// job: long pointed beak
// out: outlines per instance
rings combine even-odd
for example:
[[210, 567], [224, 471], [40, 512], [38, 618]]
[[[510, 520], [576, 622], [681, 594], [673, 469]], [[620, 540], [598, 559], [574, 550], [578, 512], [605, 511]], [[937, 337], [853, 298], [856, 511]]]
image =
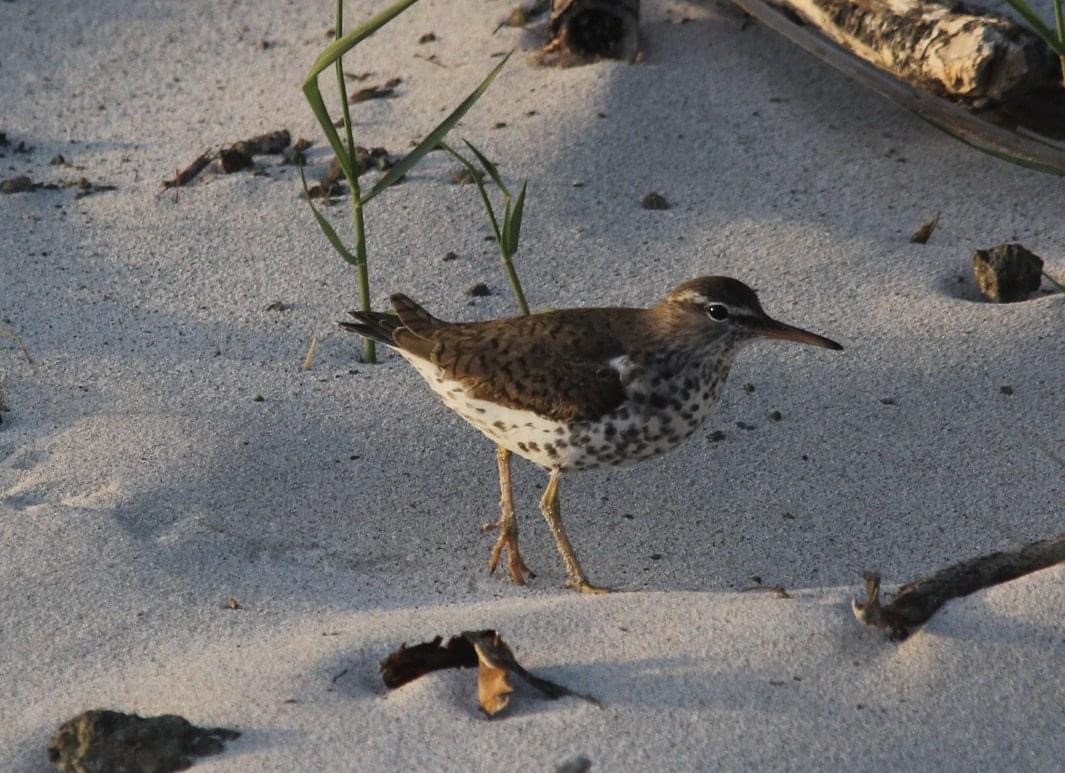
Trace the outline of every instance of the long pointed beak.
[[839, 343], [808, 331], [766, 317], [756, 325], [752, 326], [759, 335], [769, 338], [791, 341], [825, 348], [833, 350], [842, 350], [843, 348]]

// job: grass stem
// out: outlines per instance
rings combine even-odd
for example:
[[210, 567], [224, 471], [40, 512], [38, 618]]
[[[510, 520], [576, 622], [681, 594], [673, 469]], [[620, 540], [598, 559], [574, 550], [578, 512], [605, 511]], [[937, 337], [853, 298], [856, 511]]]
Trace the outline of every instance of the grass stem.
[[[341, 55], [336, 58], [335, 68], [345, 132], [346, 148], [342, 142], [338, 153], [346, 153], [348, 164], [341, 164], [352, 194], [352, 226], [356, 241], [355, 255], [360, 307], [362, 311], [371, 311], [364, 216], [362, 211], [361, 192], [358, 182], [358, 173], [356, 152], [354, 144], [346, 84]], [[336, 9], [335, 39], [339, 41], [343, 36], [343, 0], [337, 0]], [[371, 364], [376, 364], [376, 349], [374, 340], [364, 338], [364, 352], [366, 361]]]

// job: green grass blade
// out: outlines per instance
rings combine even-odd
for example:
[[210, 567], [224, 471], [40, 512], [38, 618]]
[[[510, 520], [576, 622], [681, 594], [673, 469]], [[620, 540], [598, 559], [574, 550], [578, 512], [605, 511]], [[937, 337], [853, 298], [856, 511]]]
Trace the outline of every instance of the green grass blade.
[[[346, 178], [355, 197], [360, 196], [360, 190], [357, 179], [357, 169], [354, 169], [355, 163], [355, 147], [353, 137], [345, 76], [344, 77], [342, 55], [335, 58], [335, 71], [346, 138], [345, 155], [354, 174], [348, 176], [345, 169]], [[336, 9], [336, 27], [335, 36], [338, 41], [343, 38], [343, 0], [337, 0]]]
[[349, 182], [355, 179], [355, 171], [352, 160], [354, 153], [350, 157], [345, 153], [343, 144], [330, 117], [318, 84], [318, 76], [346, 52], [371, 35], [408, 8], [418, 0], [400, 0], [391, 6], [380, 12], [323, 50], [313, 64], [306, 77], [302, 89], [311, 109], [322, 128]]
[[315, 82], [318, 75], [334, 63], [336, 59], [361, 42], [372, 35], [418, 0], [400, 0], [391, 6], [378, 13], [324, 49], [315, 61], [305, 79], [304, 88], [310, 83]]
[[1061, 40], [1042, 20], [1024, 0], [1007, 0], [1010, 6], [1020, 14], [1039, 36], [1060, 56], [1065, 56], [1065, 40]]
[[506, 188], [495, 164], [488, 159], [471, 143], [467, 140], [463, 141], [474, 154], [479, 162], [484, 168], [499, 188], [505, 194], [510, 195]]
[[496, 216], [489, 197], [483, 183], [475, 168], [471, 162], [444, 142], [440, 142], [440, 146], [458, 160], [469, 172], [479, 191], [483, 203], [490, 220], [497, 243], [502, 244], [502, 237]]
[[302, 163], [299, 167], [302, 183], [308, 204], [323, 233], [337, 252], [342, 256], [344, 260], [353, 265], [358, 265], [359, 261], [342, 243], [335, 230], [314, 205], [311, 199], [309, 190], [306, 181]]
[[428, 153], [438, 147], [446, 135], [461, 119], [483, 94], [491, 84], [512, 55], [508, 53], [492, 70], [475, 90], [420, 143], [381, 178], [361, 200], [365, 204], [405, 174]]
[[523, 182], [522, 187], [514, 202], [513, 210], [505, 227], [506, 231], [507, 251], [508, 256], [512, 256], [518, 248], [523, 215], [523, 210], [527, 186], [527, 180]]

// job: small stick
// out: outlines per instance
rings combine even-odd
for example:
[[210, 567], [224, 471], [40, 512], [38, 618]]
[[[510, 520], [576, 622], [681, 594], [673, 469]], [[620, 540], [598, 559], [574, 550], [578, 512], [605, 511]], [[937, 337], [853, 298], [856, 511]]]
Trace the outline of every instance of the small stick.
[[755, 585], [757, 586], [744, 587], [738, 591], [742, 593], [774, 593], [778, 598], [785, 599], [792, 599], [792, 597], [783, 586], [767, 586]]
[[1044, 277], [1061, 292], [1065, 294], [1065, 285], [1064, 285], [1053, 277], [1044, 269], [1040, 271]]
[[882, 605], [879, 598], [880, 576], [874, 573], [865, 574], [867, 597], [865, 602], [852, 601], [852, 609], [859, 622], [888, 630], [893, 640], [904, 640], [910, 633], [910, 628], [925, 623], [948, 601], [1000, 584], [1065, 561], [1065, 533], [1053, 538], [1027, 544], [1011, 550], [992, 553], [960, 562], [902, 586], [888, 604]]
[[315, 356], [318, 343], [318, 339], [317, 335], [312, 335], [306, 355], [302, 364], [302, 369], [307, 370], [311, 369]]
[[163, 182], [164, 189], [175, 188], [183, 186], [190, 182], [210, 163], [212, 156], [211, 151], [206, 151], [198, 157], [187, 167], [178, 173], [173, 180], [167, 180]]
[[33, 365], [34, 361], [22, 340], [13, 330], [4, 325], [0, 324], [0, 334], [14, 340], [20, 348], [27, 360], [29, 364]]

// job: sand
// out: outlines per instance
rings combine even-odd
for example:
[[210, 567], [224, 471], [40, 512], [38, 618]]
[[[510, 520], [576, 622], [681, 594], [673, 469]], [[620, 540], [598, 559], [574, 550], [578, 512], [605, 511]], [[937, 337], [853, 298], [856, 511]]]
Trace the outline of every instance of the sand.
[[[570, 476], [563, 485], [563, 517], [591, 579], [627, 591], [598, 599], [562, 591], [563, 568], [535, 505], [544, 475], [519, 460], [514, 471], [525, 558], [538, 575], [527, 589], [485, 571], [498, 492], [491, 445], [441, 406], [405, 361], [385, 353], [379, 366], [361, 363], [359, 342], [335, 326], [356, 301], [355, 278], [315, 227], [294, 169], [262, 157], [263, 174], [207, 175], [176, 194], [160, 184], [204, 150], [280, 127], [317, 142], [308, 155], [315, 176], [328, 155], [298, 86], [332, 24], [332, 3], [115, 2], [89, 5], [23, 1], [0, 4], [0, 130], [8, 134], [0, 176], [110, 183], [118, 189], [75, 200], [73, 189], [0, 196], [0, 321], [22, 336], [35, 362], [0, 338], [4, 402], [0, 435], [0, 770], [46, 771], [45, 743], [60, 722], [89, 707], [182, 715], [199, 725], [235, 727], [244, 735], [198, 770], [547, 770], [583, 754], [597, 771], [727, 769], [1058, 769], [1065, 747], [1061, 708], [1065, 571], [1059, 566], [950, 604], [902, 645], [856, 623], [849, 608], [867, 568], [898, 584], [959, 559], [1060, 533], [1065, 522], [1065, 303], [1058, 293], [1007, 307], [980, 303], [967, 266], [973, 249], [1018, 240], [1062, 273], [1061, 181], [981, 155], [852, 83], [772, 34], [707, 3], [647, 3], [643, 20], [645, 62], [543, 70], [520, 52], [452, 136], [477, 142], [513, 181], [530, 180], [518, 268], [533, 307], [651, 303], [684, 278], [727, 273], [756, 286], [769, 313], [842, 341], [843, 353], [764, 343], [741, 354], [716, 417], [668, 457], [631, 468]], [[456, 164], [436, 154], [367, 208], [374, 304], [402, 290], [445, 319], [487, 319], [515, 312], [474, 188], [448, 184]], [[401, 76], [396, 96], [355, 107], [357, 141], [402, 153], [472, 89], [506, 49], [536, 46], [533, 35], [497, 26], [506, 2], [422, 2], [345, 62], [371, 85]], [[437, 673], [388, 694], [376, 665], [396, 645], [488, 626], [501, 631], [526, 667], [602, 700], [602, 710], [569, 697], [550, 703], [524, 690], [496, 721], [479, 715], [471, 672]], [[911, 231], [940, 212], [940, 226], [926, 246], [910, 244]], [[668, 198], [670, 210], [644, 211], [639, 201], [652, 190]], [[313, 335], [321, 340], [312, 369], [299, 367]], [[349, 3], [348, 20], [365, 18], [376, 5]], [[759, 579], [792, 595], [745, 592]], [[344, 234], [348, 214], [343, 203], [327, 211]], [[483, 280], [493, 294], [472, 300], [463, 291]], [[81, 169], [47, 165], [57, 153]]]

